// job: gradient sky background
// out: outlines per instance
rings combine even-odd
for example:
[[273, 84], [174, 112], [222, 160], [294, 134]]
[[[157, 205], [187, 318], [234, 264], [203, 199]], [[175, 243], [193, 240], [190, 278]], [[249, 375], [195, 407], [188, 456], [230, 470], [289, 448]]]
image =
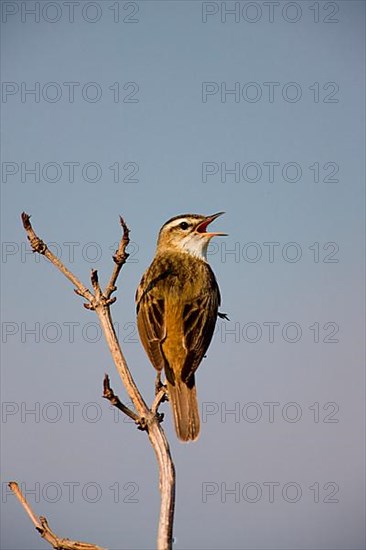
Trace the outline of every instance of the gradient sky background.
[[[93, 315], [51, 265], [29, 253], [19, 218], [22, 211], [30, 212], [36, 230], [88, 286], [90, 268], [97, 268], [104, 283], [112, 270], [111, 255], [120, 236], [118, 215], [123, 214], [131, 229], [131, 257], [120, 278], [113, 314], [129, 366], [146, 400], [152, 402], [155, 375], [139, 342], [135, 330], [134, 291], [144, 270], [153, 257], [157, 233], [164, 221], [177, 214], [227, 212], [214, 226], [230, 235], [211, 247], [209, 260], [217, 276], [229, 322], [219, 320], [216, 335], [196, 378], [202, 413], [201, 436], [196, 444], [180, 445], [173, 432], [167, 403], [165, 424], [177, 470], [176, 549], [364, 549], [364, 270], [364, 1], [302, 2], [276, 4], [271, 23], [266, 2], [238, 2], [239, 14], [226, 16], [219, 2], [165, 1], [107, 2], [76, 2], [72, 24], [65, 2], [40, 3], [39, 23], [23, 11], [36, 7], [34, 2], [2, 2], [2, 127], [3, 131], [2, 176], [2, 400], [2, 549], [11, 550], [46, 548], [14, 497], [7, 494], [6, 480], [22, 482], [35, 513], [46, 516], [58, 535], [89, 541], [113, 549], [149, 549], [155, 546], [159, 499], [155, 458], [145, 435], [114, 413], [101, 397], [103, 372], [109, 372], [115, 392], [126, 399]], [[21, 96], [21, 87], [32, 88], [39, 82], [39, 102], [31, 95]], [[40, 179], [21, 171], [21, 162], [28, 168], [40, 163]], [[72, 103], [65, 82], [79, 83]], [[239, 83], [241, 96], [219, 95]], [[120, 164], [119, 181], [113, 182], [112, 165]], [[203, 82], [216, 92], [202, 99]], [[69, 162], [76, 162], [74, 182], [68, 175]], [[223, 173], [239, 162], [239, 176]], [[216, 173], [202, 178], [204, 162]], [[273, 101], [268, 100], [269, 82], [275, 82]], [[273, 181], [268, 176], [271, 162], [276, 162]], [[269, 495], [269, 482], [275, 482], [273, 498]], [[268, 323], [276, 323], [271, 339]], [[121, 99], [115, 102], [117, 82]], [[275, 403], [271, 420], [269, 403]], [[93, 102], [95, 90], [102, 96]]]

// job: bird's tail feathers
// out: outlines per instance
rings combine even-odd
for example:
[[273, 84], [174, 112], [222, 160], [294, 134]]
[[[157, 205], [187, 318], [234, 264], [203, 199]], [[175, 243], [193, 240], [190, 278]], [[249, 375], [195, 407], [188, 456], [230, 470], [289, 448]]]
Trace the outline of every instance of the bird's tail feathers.
[[170, 402], [173, 413], [175, 428], [178, 438], [182, 441], [192, 441], [198, 439], [200, 428], [200, 421], [197, 398], [195, 383], [188, 385], [183, 381], [176, 379], [173, 384], [172, 384], [167, 377], [167, 384]]

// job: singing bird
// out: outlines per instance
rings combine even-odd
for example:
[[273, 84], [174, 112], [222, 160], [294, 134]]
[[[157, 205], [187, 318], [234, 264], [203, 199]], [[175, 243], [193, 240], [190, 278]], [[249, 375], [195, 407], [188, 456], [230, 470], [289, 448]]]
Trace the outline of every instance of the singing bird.
[[200, 421], [195, 382], [195, 372], [204, 357], [212, 338], [217, 318], [220, 304], [220, 291], [214, 274], [207, 261], [207, 248], [212, 237], [227, 234], [215, 232], [207, 232], [207, 226], [224, 212], [220, 212], [210, 216], [191, 214], [178, 215], [167, 221], [160, 229], [155, 256], [151, 264], [144, 274], [136, 293], [137, 325], [141, 341], [152, 364], [158, 372], [158, 379], [160, 383], [160, 374], [164, 370], [177, 436], [181, 441], [197, 440], [200, 429]]

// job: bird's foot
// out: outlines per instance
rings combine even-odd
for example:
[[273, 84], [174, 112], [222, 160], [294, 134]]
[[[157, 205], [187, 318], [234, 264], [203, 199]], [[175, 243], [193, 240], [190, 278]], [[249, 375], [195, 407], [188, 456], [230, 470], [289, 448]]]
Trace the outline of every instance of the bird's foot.
[[155, 382], [155, 396], [157, 396], [162, 389], [165, 391], [165, 396], [161, 399], [162, 402], [167, 400], [167, 387], [166, 385], [162, 383], [160, 375], [160, 373], [158, 373]]

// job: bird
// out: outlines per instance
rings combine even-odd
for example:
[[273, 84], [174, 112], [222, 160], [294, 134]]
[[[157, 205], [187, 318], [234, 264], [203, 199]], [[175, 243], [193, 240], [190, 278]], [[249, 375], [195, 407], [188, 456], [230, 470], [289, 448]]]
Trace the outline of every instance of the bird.
[[155, 256], [151, 264], [143, 275], [136, 292], [136, 303], [137, 325], [140, 338], [149, 359], [157, 373], [157, 388], [162, 386], [160, 376], [164, 371], [169, 401], [172, 409], [176, 434], [182, 442], [197, 440], [200, 430], [200, 421], [195, 380], [195, 373], [206, 353], [212, 339], [218, 316], [226, 316], [218, 311], [221, 301], [219, 287], [214, 274], [207, 260], [207, 251], [210, 240], [216, 236], [227, 236], [220, 232], [207, 232], [208, 225], [225, 212], [219, 212], [208, 216], [196, 214], [182, 214], [171, 218], [160, 228]]

